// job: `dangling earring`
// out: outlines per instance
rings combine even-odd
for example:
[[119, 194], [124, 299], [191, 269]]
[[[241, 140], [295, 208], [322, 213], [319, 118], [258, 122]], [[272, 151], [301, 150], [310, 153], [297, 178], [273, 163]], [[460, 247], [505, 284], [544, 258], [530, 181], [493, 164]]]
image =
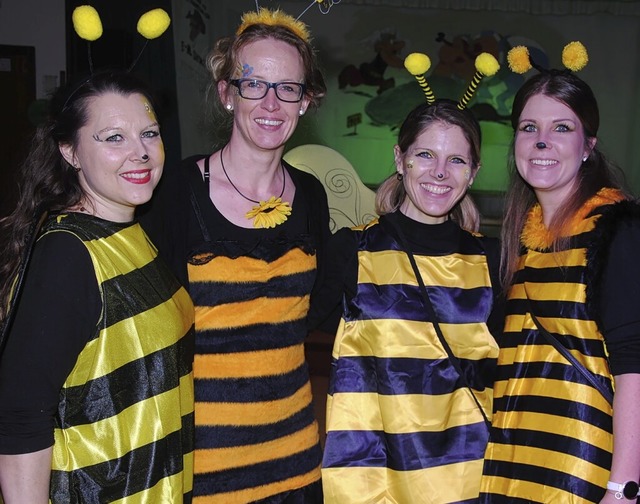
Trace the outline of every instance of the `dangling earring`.
[[398, 172], [396, 175], [396, 177], [398, 181], [402, 181], [403, 179], [403, 174]]

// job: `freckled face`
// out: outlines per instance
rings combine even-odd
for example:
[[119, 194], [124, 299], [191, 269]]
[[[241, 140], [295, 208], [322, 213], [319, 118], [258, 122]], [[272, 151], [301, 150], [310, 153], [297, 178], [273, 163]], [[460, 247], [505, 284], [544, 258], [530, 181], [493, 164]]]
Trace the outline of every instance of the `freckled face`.
[[164, 148], [155, 114], [145, 97], [139, 94], [123, 95], [112, 93], [106, 93], [89, 101], [88, 106], [88, 121], [79, 131], [76, 149], [62, 144], [60, 150], [69, 163], [80, 168], [78, 175], [87, 202], [94, 207], [98, 216], [117, 222], [126, 222], [132, 220], [136, 206], [149, 201], [162, 173], [164, 161]]
[[436, 224], [444, 222], [451, 210], [465, 194], [477, 171], [472, 165], [470, 146], [460, 127], [440, 122], [434, 122], [422, 132], [403, 155], [398, 146], [395, 147], [395, 159], [397, 172], [402, 174], [406, 196], [400, 207], [401, 212], [414, 220], [429, 224]]
[[[294, 103], [285, 102], [278, 99], [272, 87], [264, 98], [257, 100], [245, 99], [239, 96], [235, 86], [221, 82], [221, 97], [226, 95], [225, 104], [233, 105], [234, 113], [233, 136], [239, 135], [248, 143], [261, 149], [270, 150], [281, 148], [292, 135], [298, 123], [301, 109], [304, 113], [310, 103], [305, 96], [300, 102]], [[294, 47], [282, 41], [271, 39], [265, 39], [247, 44], [239, 52], [238, 69], [234, 78], [252, 78], [274, 83], [283, 81], [304, 83], [304, 70], [301, 57]]]
[[[537, 94], [529, 99], [521, 113], [515, 138], [515, 158], [518, 171], [527, 183], [531, 185], [540, 199], [541, 195], [547, 203], [560, 204], [576, 189], [577, 176], [584, 157], [588, 156], [595, 143], [595, 137], [586, 141], [582, 123], [575, 113], [563, 103], [545, 95]], [[543, 142], [546, 147], [540, 148]]]

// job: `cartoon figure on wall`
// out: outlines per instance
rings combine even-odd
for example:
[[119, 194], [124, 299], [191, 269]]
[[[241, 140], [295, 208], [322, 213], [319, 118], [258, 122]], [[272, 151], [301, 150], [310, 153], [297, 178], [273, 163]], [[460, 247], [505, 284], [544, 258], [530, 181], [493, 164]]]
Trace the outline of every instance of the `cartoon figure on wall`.
[[348, 87], [357, 87], [362, 85], [373, 86], [377, 87], [376, 94], [380, 94], [396, 85], [393, 77], [385, 78], [384, 74], [388, 67], [402, 68], [403, 64], [403, 58], [400, 53], [405, 46], [405, 41], [398, 39], [396, 32], [384, 31], [376, 35], [373, 47], [375, 54], [374, 58], [370, 61], [363, 62], [357, 67], [353, 64], [349, 64], [342, 69], [338, 76], [339, 89], [344, 89]]

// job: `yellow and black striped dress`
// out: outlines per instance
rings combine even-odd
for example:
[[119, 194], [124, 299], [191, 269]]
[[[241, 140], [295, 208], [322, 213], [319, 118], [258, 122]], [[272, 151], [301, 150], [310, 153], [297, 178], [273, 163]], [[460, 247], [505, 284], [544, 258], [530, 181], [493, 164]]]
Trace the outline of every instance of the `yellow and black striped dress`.
[[366, 226], [358, 241], [357, 289], [354, 296], [347, 300], [333, 350], [332, 371], [327, 410], [327, 434], [322, 471], [325, 502], [333, 504], [378, 503], [398, 504], [475, 502], [478, 497], [483, 458], [489, 430], [471, 393], [475, 394], [487, 417], [491, 417], [493, 372], [498, 351], [496, 342], [486, 323], [495, 304], [487, 255], [480, 239], [462, 230], [452, 221], [432, 226], [413, 222], [414, 228], [406, 235], [429, 245], [430, 252], [413, 252], [446, 339], [460, 363], [473, 392], [466, 388], [452, 365], [430, 322], [408, 257], [384, 226], [384, 219], [395, 218], [408, 221], [403, 215], [392, 214]]
[[96, 332], [81, 352], [61, 391], [55, 426], [51, 483], [51, 502], [56, 503], [117, 502], [125, 504], [181, 503], [191, 495], [193, 459], [193, 384], [192, 380], [193, 306], [187, 293], [156, 254], [156, 250], [137, 223], [118, 224], [82, 214], [70, 213], [50, 220], [42, 233], [67, 232], [77, 236], [87, 248], [94, 266], [102, 301], [102, 311]]
[[604, 339], [587, 306], [587, 260], [589, 247], [598, 239], [596, 226], [604, 209], [622, 199], [618, 192], [604, 188], [586, 204], [569, 226], [572, 231], [568, 248], [554, 253], [550, 248], [539, 205], [532, 208], [523, 232], [524, 251], [508, 298], [506, 324], [498, 361], [498, 376], [494, 389], [494, 416], [490, 442], [487, 449], [482, 486], [482, 502], [494, 504], [523, 502], [576, 504], [599, 502], [604, 495], [611, 465], [612, 441], [612, 406], [538, 331], [530, 315], [532, 309], [541, 324], [553, 335], [608, 389], [613, 389]]

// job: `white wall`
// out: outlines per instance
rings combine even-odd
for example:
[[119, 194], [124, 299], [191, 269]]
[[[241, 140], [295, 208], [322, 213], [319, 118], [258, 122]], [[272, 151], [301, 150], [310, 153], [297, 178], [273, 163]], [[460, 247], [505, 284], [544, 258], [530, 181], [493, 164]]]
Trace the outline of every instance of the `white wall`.
[[65, 35], [65, 0], [0, 0], [0, 44], [5, 45], [28, 46], [35, 46], [36, 54], [36, 90], [37, 98], [45, 98], [47, 93], [60, 84], [59, 79], [60, 72], [66, 70]]

